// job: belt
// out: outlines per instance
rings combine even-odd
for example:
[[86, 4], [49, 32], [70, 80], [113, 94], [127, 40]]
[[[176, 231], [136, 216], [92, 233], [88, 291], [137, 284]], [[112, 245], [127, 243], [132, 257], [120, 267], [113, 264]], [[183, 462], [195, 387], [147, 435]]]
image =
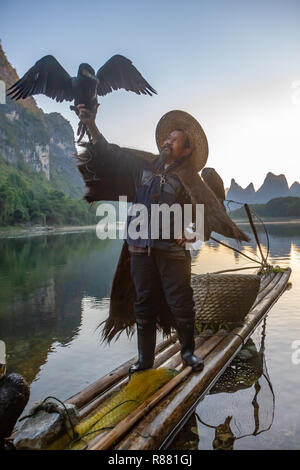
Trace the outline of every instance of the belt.
[[128, 249], [131, 254], [138, 255], [146, 255], [150, 256], [152, 254], [156, 254], [174, 259], [185, 259], [187, 255], [188, 251], [184, 249], [180, 250], [172, 251], [174, 250], [165, 250], [157, 248], [147, 247], [140, 247], [132, 245], [128, 245]]

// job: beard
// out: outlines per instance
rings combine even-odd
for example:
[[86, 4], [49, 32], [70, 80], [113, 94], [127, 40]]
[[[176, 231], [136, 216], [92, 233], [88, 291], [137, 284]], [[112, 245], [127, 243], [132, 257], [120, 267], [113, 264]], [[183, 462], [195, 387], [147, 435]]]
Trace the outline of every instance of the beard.
[[170, 146], [169, 145], [165, 145], [161, 148], [160, 155], [160, 164], [165, 164], [167, 160], [172, 154], [172, 150]]

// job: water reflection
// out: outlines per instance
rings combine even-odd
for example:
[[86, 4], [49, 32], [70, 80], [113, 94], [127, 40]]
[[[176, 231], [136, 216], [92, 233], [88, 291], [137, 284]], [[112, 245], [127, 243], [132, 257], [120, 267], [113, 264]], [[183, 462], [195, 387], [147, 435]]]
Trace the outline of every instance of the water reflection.
[[[8, 352], [8, 371], [20, 372], [31, 384], [31, 397], [29, 405], [50, 395], [65, 399], [136, 354], [136, 339], [129, 340], [125, 334], [109, 346], [100, 343], [94, 328], [107, 316], [111, 283], [121, 246], [121, 240], [99, 241], [94, 231], [57, 235], [46, 235], [30, 238], [0, 239], [0, 337], [6, 340]], [[267, 224], [270, 240], [270, 263], [291, 266], [293, 289], [285, 293], [274, 306], [268, 319], [267, 352], [268, 365], [276, 395], [276, 414], [272, 429], [259, 435], [234, 440], [234, 448], [249, 448], [299, 448], [300, 436], [300, 418], [298, 405], [300, 384], [300, 369], [291, 362], [291, 342], [300, 339], [300, 224]], [[255, 342], [256, 354], [252, 343], [247, 344], [255, 356], [241, 362], [248, 367], [248, 377], [240, 370], [229, 369], [227, 373], [240, 388], [234, 392], [218, 391], [207, 396], [197, 409], [200, 418], [206, 423], [214, 426], [225, 425], [238, 437], [253, 433], [256, 428], [252, 401], [255, 396], [255, 382], [262, 388], [257, 395], [260, 429], [266, 428], [272, 421], [272, 394], [264, 375], [259, 375], [261, 360], [261, 336], [251, 339]], [[254, 263], [213, 241], [208, 241], [193, 253], [193, 273], [203, 273], [252, 265], [253, 273], [258, 267]], [[195, 414], [192, 423], [178, 449], [191, 448], [211, 448], [215, 435], [215, 429], [207, 428], [197, 421]], [[254, 240], [249, 244], [243, 244], [243, 251], [253, 257], [258, 253]], [[232, 246], [238, 246], [235, 242], [217, 235], [219, 239]], [[260, 237], [265, 251], [267, 244], [262, 232]], [[241, 227], [251, 236], [249, 224]]]
[[[274, 223], [264, 223], [267, 231], [268, 240], [262, 225], [257, 224], [256, 227], [264, 255], [266, 255], [269, 249], [268, 260], [270, 263], [272, 258], [276, 258], [278, 262], [282, 260], [289, 261], [292, 249], [300, 253], [300, 222], [288, 223]], [[241, 254], [235, 251], [228, 250], [227, 255], [222, 245], [213, 240], [209, 241], [201, 245], [198, 250], [193, 250], [193, 263], [195, 266], [203, 264], [202, 261], [203, 254], [209, 249], [209, 253], [222, 254], [222, 258], [225, 255], [232, 265], [232, 256], [237, 265], [241, 266], [250, 261]], [[250, 243], [245, 243], [241, 246], [234, 239], [226, 239], [218, 234], [212, 233], [212, 236], [224, 243], [230, 247], [240, 250], [251, 258], [260, 261], [260, 257], [256, 242], [249, 223], [240, 224], [243, 230], [251, 239]], [[211, 262], [218, 261], [212, 255]], [[213, 265], [210, 271], [216, 271]], [[252, 265], [255, 269], [255, 264]]]
[[1, 337], [6, 341], [9, 360], [8, 369], [21, 373], [29, 382], [33, 381], [54, 344], [68, 345], [80, 332], [82, 308], [82, 302], [85, 297], [100, 301], [109, 295], [110, 285], [118, 252], [116, 244], [108, 240], [99, 242], [94, 233], [60, 235], [18, 239], [0, 239], [0, 250], [2, 254], [0, 286], [0, 327]]
[[[275, 396], [267, 368], [265, 357], [266, 320], [264, 320], [261, 332], [260, 347], [256, 346], [255, 342], [250, 338], [210, 390], [209, 395], [226, 394], [234, 394], [242, 390], [251, 389], [252, 393], [247, 395], [249, 400], [247, 408], [248, 414], [247, 420], [241, 418], [240, 407], [229, 407], [225, 397], [222, 401], [222, 407], [217, 412], [220, 422], [214, 423], [205, 406], [205, 401], [199, 404], [195, 413], [179, 436], [172, 443], [172, 449], [187, 448], [183, 443], [189, 441], [194, 450], [197, 441], [197, 448], [202, 448], [202, 443], [200, 438], [203, 434], [203, 429], [213, 430], [210, 433], [211, 444], [207, 447], [216, 450], [233, 450], [236, 441], [250, 436], [256, 436], [270, 429], [274, 420], [275, 406]], [[250, 422], [253, 429], [243, 435], [243, 430]], [[191, 441], [187, 435], [192, 432], [194, 437]], [[252, 409], [252, 419], [250, 415]]]
[[[250, 436], [255, 436], [267, 431], [271, 428], [274, 419], [275, 407], [275, 397], [271, 381], [268, 372], [265, 360], [264, 352], [266, 321], [265, 319], [262, 329], [260, 350], [257, 350], [254, 341], [250, 339], [225, 371], [211, 390], [209, 394], [224, 393], [233, 393], [248, 388], [253, 388], [253, 398], [251, 402], [253, 409], [253, 431], [244, 435], [235, 434], [232, 430], [230, 424], [234, 416], [227, 416], [224, 422], [217, 426], [213, 426], [215, 429], [215, 435], [212, 444], [213, 449], [218, 450], [224, 450], [233, 449], [235, 441]], [[197, 418], [202, 425], [212, 427], [201, 419], [198, 413], [196, 413]], [[239, 423], [234, 419], [237, 430], [243, 426], [243, 423]], [[264, 422], [268, 415], [270, 418], [270, 423]]]

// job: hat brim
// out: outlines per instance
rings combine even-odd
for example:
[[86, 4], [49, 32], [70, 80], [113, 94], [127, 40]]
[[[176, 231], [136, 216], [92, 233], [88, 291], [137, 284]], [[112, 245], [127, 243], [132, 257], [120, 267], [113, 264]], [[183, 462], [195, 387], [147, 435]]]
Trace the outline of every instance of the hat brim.
[[156, 129], [156, 141], [159, 151], [163, 144], [168, 137], [170, 133], [177, 129], [185, 131], [189, 137], [192, 147], [192, 154], [189, 161], [192, 166], [199, 172], [206, 164], [208, 156], [208, 144], [206, 136], [199, 122], [192, 116], [186, 112], [179, 110], [173, 110], [163, 115], [158, 123]]

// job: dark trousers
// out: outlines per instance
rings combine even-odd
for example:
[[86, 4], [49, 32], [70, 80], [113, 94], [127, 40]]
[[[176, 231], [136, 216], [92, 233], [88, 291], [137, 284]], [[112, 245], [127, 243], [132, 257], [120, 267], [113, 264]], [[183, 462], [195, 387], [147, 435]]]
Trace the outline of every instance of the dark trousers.
[[157, 316], [162, 292], [176, 322], [185, 321], [194, 322], [195, 318], [193, 292], [190, 285], [191, 273], [191, 259], [189, 251], [185, 251], [185, 257], [181, 259], [174, 259], [153, 250], [150, 256], [143, 254], [131, 254], [131, 275], [135, 286], [136, 294], [136, 299], [134, 305], [134, 311], [137, 321], [141, 323], [154, 321]]

